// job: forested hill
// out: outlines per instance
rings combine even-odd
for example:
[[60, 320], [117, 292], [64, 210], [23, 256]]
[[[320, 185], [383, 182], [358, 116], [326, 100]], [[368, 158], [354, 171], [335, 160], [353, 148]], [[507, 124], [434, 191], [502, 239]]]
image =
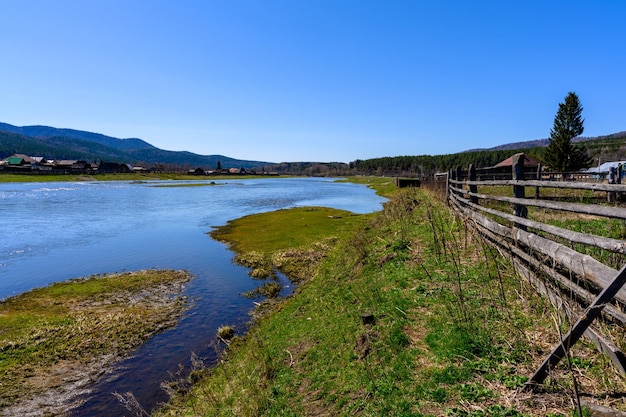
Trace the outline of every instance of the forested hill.
[[[444, 172], [457, 166], [467, 167], [471, 164], [478, 168], [491, 167], [518, 152], [522, 152], [542, 161], [548, 141], [539, 141], [521, 142], [514, 144], [503, 145], [487, 150], [474, 150], [452, 154], [385, 157], [365, 160], [357, 160], [350, 163], [350, 171], [360, 174], [369, 175], [408, 176], [430, 175], [436, 172]], [[583, 138], [577, 138], [573, 141], [584, 150], [594, 165], [602, 162], [626, 160], [626, 131], [604, 136]]]
[[183, 151], [169, 151], [160, 149], [140, 139], [119, 139], [96, 133], [69, 129], [61, 129], [44, 126], [29, 126], [19, 127], [4, 123], [0, 123], [0, 160], [14, 154], [25, 154], [31, 156], [42, 156], [48, 159], [78, 159], [90, 162], [95, 161], [101, 161], [147, 165], [151, 166], [157, 164], [171, 165], [181, 167], [190, 167], [215, 168], [219, 162], [222, 168], [242, 168], [249, 169], [269, 164], [269, 162], [241, 160], [221, 155], [200, 155]]
[[29, 126], [19, 127], [4, 123], [0, 123], [0, 131], [16, 133], [35, 138], [46, 139], [44, 138], [59, 137], [72, 138], [97, 143], [115, 149], [158, 149], [143, 140], [135, 138], [123, 139], [115, 138], [101, 134], [71, 129], [62, 129], [45, 126]]
[[405, 176], [426, 175], [431, 175], [437, 172], [445, 172], [449, 169], [459, 166], [466, 167], [473, 163], [477, 168], [493, 166], [515, 153], [522, 152], [536, 157], [537, 148], [521, 149], [473, 151], [433, 156], [429, 155], [407, 156], [387, 157], [364, 160], [357, 160], [349, 164], [351, 168], [360, 174], [367, 175]]
[[[536, 147], [543, 147], [548, 146], [550, 140], [546, 138], [544, 139], [540, 139], [528, 141], [509, 143], [490, 148], [478, 148], [469, 150], [465, 152], [482, 151], [502, 150], [523, 149], [528, 149]], [[616, 133], [598, 137], [586, 137], [582, 136], [573, 138], [572, 143], [586, 142], [589, 141], [626, 138], [626, 131]]]

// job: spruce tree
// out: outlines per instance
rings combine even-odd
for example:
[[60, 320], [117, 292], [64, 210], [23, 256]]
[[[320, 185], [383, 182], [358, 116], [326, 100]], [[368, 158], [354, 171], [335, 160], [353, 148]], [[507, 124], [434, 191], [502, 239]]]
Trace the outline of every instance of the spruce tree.
[[558, 110], [554, 120], [554, 125], [551, 130], [550, 141], [544, 154], [544, 161], [548, 167], [556, 171], [566, 172], [588, 167], [590, 163], [590, 159], [585, 153], [583, 149], [573, 144], [572, 139], [582, 134], [584, 129], [584, 120], [581, 115], [583, 110], [578, 97], [575, 92], [569, 92], [564, 102], [559, 104]]

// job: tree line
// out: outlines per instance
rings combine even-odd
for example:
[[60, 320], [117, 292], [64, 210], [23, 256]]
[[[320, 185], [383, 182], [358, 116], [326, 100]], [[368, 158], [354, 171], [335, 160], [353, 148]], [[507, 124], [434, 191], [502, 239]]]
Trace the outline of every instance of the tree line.
[[103, 145], [67, 137], [34, 138], [18, 134], [0, 131], [0, 159], [15, 153], [34, 154], [56, 154], [57, 158], [66, 159], [133, 161], [142, 161], [147, 166], [160, 165], [163, 170], [180, 170], [180, 168], [225, 166], [238, 166], [264, 173], [268, 172], [280, 174], [334, 177], [352, 175], [365, 175], [422, 177], [449, 170], [457, 166], [466, 167], [472, 164], [477, 168], [491, 167], [516, 153], [522, 152], [542, 162], [546, 168], [555, 171], [575, 171], [601, 162], [626, 160], [626, 131], [574, 143], [575, 137], [579, 139], [584, 130], [583, 108], [576, 93], [570, 92], [558, 106], [548, 145], [515, 149], [476, 150], [451, 154], [382, 157], [363, 160], [358, 159], [349, 163], [333, 162], [291, 162], [261, 166], [252, 161], [240, 161], [225, 157], [196, 155], [188, 152], [174, 152], [157, 149], [122, 150], [109, 148]]
[[569, 92], [562, 103], [559, 103], [547, 147], [541, 147], [472, 151], [443, 155], [400, 156], [351, 161], [349, 168], [353, 173], [370, 175], [407, 176], [428, 176], [438, 172], [444, 172], [457, 166], [466, 167], [472, 164], [477, 168], [491, 167], [516, 153], [522, 152], [542, 162], [546, 169], [556, 172], [573, 172], [602, 162], [626, 160], [626, 131], [575, 143], [574, 139], [580, 137], [584, 130], [583, 108], [576, 93]]

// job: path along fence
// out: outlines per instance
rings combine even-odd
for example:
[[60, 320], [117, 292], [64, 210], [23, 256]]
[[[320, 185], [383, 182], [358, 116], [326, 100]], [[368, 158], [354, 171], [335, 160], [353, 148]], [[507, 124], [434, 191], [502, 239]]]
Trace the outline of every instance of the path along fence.
[[626, 278], [626, 271], [623, 267], [626, 260], [626, 207], [619, 204], [620, 197], [626, 196], [626, 185], [589, 182], [560, 180], [556, 181], [542, 180], [541, 169], [524, 170], [524, 154], [514, 156], [510, 170], [476, 169], [470, 165], [468, 171], [458, 168], [436, 178], [435, 183], [445, 187], [447, 201], [478, 233], [505, 256], [510, 257], [517, 270], [576, 323], [530, 380], [533, 385], [542, 383], [548, 372], [583, 334], [594, 341], [599, 350], [609, 356], [619, 371], [626, 374], [626, 357], [619, 346], [622, 340], [613, 340], [599, 330], [598, 321], [626, 330], [626, 289], [621, 288]]

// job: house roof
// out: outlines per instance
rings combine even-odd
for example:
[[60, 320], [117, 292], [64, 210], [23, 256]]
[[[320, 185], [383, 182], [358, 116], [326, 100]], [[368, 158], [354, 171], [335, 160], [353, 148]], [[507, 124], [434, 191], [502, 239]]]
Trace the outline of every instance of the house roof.
[[10, 165], [20, 165], [24, 163], [24, 159], [20, 157], [17, 157], [13, 156], [8, 158], [7, 159], [7, 163]]
[[13, 165], [30, 164], [38, 162], [36, 159], [32, 158], [27, 155], [23, 154], [14, 154], [12, 155], [6, 159], [9, 165]]
[[512, 165], [513, 158], [518, 155], [523, 155], [524, 157], [524, 166], [536, 167], [541, 163], [536, 159], [523, 153], [517, 153], [495, 165], [495, 167], [511, 167]]
[[56, 164], [60, 166], [70, 166], [78, 162], [78, 160], [59, 160], [55, 162], [57, 163]]
[[606, 162], [596, 167], [592, 167], [587, 169], [585, 172], [592, 173], [608, 173], [611, 167], [612, 168], [613, 167], [617, 169], [620, 165], [625, 165], [626, 161], [614, 161], [612, 162]]

